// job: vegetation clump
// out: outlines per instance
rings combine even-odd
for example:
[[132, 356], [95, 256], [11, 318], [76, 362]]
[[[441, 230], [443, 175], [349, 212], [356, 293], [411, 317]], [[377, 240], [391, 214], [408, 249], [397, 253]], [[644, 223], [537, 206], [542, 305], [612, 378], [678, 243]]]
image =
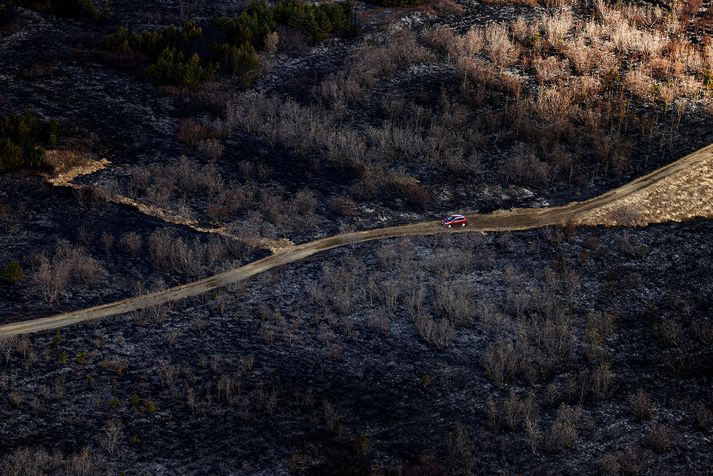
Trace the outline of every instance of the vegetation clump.
[[52, 119], [44, 121], [30, 114], [8, 114], [0, 118], [0, 173], [25, 167], [36, 168], [42, 166], [45, 148], [54, 147], [57, 143], [60, 126], [59, 121]]
[[182, 27], [171, 26], [161, 31], [132, 32], [125, 26], [119, 27], [115, 33], [105, 38], [104, 45], [107, 50], [120, 54], [134, 54], [143, 57], [150, 65], [143, 71], [151, 79], [161, 84], [194, 85], [212, 78], [218, 71], [226, 76], [249, 80], [260, 67], [258, 51], [274, 49], [277, 38], [277, 26], [293, 28], [307, 34], [315, 43], [334, 35], [351, 36], [358, 33], [358, 28], [353, 23], [350, 3], [328, 4], [310, 4], [287, 0], [274, 5], [268, 5], [262, 1], [251, 2], [239, 15], [232, 17], [214, 17], [205, 27], [188, 20]]
[[10, 284], [15, 285], [23, 279], [24, 275], [24, 271], [20, 264], [17, 260], [13, 260], [4, 268], [0, 274], [0, 278], [4, 281]]

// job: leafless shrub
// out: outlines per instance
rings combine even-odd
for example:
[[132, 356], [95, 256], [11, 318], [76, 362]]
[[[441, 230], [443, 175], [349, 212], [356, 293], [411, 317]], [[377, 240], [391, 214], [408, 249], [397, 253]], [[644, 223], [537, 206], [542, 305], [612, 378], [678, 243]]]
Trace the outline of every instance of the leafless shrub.
[[380, 309], [369, 312], [368, 319], [367, 323], [370, 328], [382, 333], [383, 334], [388, 334], [391, 321], [389, 320], [388, 313]]
[[224, 152], [224, 147], [221, 142], [217, 139], [204, 139], [199, 141], [197, 147], [198, 151], [207, 157], [211, 159], [216, 160], [222, 156]]
[[329, 201], [329, 208], [333, 211], [345, 217], [351, 217], [355, 216], [358, 212], [357, 204], [350, 198], [344, 195], [332, 197]]
[[166, 269], [170, 263], [171, 252], [171, 248], [173, 237], [169, 230], [165, 229], [156, 229], [150, 236], [148, 241], [149, 247], [149, 252], [152, 263], [159, 269]]
[[641, 420], [647, 420], [651, 418], [654, 410], [652, 401], [649, 395], [641, 389], [629, 395], [628, 400], [629, 409], [632, 415]]
[[325, 399], [323, 402], [323, 417], [327, 430], [333, 433], [337, 431], [340, 425], [341, 417], [337, 413], [333, 406]]
[[549, 42], [554, 45], [559, 45], [564, 40], [568, 33], [572, 28], [574, 19], [571, 11], [567, 9], [551, 15], [543, 15], [541, 20], [543, 29]]
[[99, 363], [99, 366], [105, 369], [112, 371], [117, 375], [123, 374], [127, 369], [129, 365], [127, 360], [119, 358], [119, 359], [104, 360]]
[[365, 268], [364, 263], [356, 259], [351, 259], [347, 264], [337, 267], [333, 267], [325, 265], [323, 268], [323, 282], [325, 293], [332, 305], [342, 313], [346, 314], [352, 311], [355, 305], [364, 298], [357, 281], [358, 277], [362, 275]]
[[10, 476], [36, 476], [48, 474], [67, 474], [77, 476], [91, 476], [100, 472], [104, 462], [86, 448], [76, 454], [65, 457], [60, 453], [56, 451], [51, 454], [42, 449], [19, 448], [2, 459], [2, 474]]
[[607, 398], [611, 392], [613, 375], [608, 364], [603, 363], [594, 367], [588, 375], [588, 383], [592, 394], [594, 398], [601, 401]]
[[602, 475], [609, 475], [613, 476], [621, 474], [621, 465], [617, 456], [617, 455], [609, 453], [601, 457], [598, 462], [598, 466], [599, 470]]
[[657, 423], [650, 428], [646, 438], [647, 443], [658, 453], [664, 453], [670, 450], [674, 439], [674, 435], [671, 429], [663, 423]]
[[498, 5], [523, 5], [531, 7], [537, 6], [538, 2], [537, 0], [487, 0], [483, 3]]
[[594, 363], [601, 363], [605, 361], [608, 355], [605, 349], [606, 340], [614, 333], [614, 317], [609, 314], [604, 314], [596, 312], [592, 312], [588, 316], [587, 320], [586, 341], [588, 345], [587, 354], [588, 358]]
[[656, 325], [655, 330], [660, 341], [666, 345], [677, 347], [681, 345], [684, 337], [683, 334], [683, 328], [678, 322], [672, 319], [664, 319]]
[[26, 336], [22, 336], [14, 341], [14, 350], [22, 356], [23, 360], [31, 359], [34, 352], [31, 340]]
[[508, 182], [512, 181], [527, 186], [545, 185], [551, 181], [551, 169], [549, 164], [540, 160], [533, 152], [523, 148], [518, 148], [501, 167], [501, 173]]
[[513, 344], [509, 341], [501, 339], [489, 345], [482, 357], [480, 362], [487, 376], [496, 383], [501, 384], [511, 381], [514, 377], [518, 368], [518, 362], [516, 353]]
[[558, 413], [556, 419], [545, 432], [543, 436], [543, 445], [546, 450], [554, 453], [559, 452], [566, 448], [570, 448], [575, 442], [578, 433], [577, 428], [578, 422], [581, 416], [581, 410], [564, 405], [558, 409]]
[[650, 451], [645, 449], [638, 445], [627, 445], [624, 449], [619, 459], [621, 466], [622, 474], [645, 474], [651, 462], [652, 455]]
[[293, 27], [279, 25], [276, 30], [278, 37], [278, 43], [277, 48], [279, 52], [291, 54], [301, 54], [308, 50], [309, 46], [309, 38], [300, 29]]
[[549, 56], [545, 58], [537, 57], [532, 62], [538, 82], [542, 83], [555, 81], [569, 75], [568, 66], [566, 62], [554, 56]]
[[694, 424], [701, 430], [705, 432], [710, 432], [713, 428], [713, 412], [706, 407], [703, 402], [699, 401], [694, 404], [692, 408], [692, 415]]
[[430, 316], [424, 315], [419, 315], [414, 321], [417, 332], [420, 337], [428, 343], [442, 349], [448, 348], [457, 333], [455, 328], [446, 317], [434, 321]]
[[527, 430], [529, 426], [531, 430], [535, 430], [534, 423], [537, 418], [537, 410], [533, 394], [529, 394], [523, 398], [518, 397], [516, 393], [511, 391], [507, 399], [497, 402], [492, 400], [488, 402], [488, 417], [490, 426], [494, 428], [503, 425], [513, 432], [519, 429]]
[[427, 30], [423, 34], [423, 38], [424, 42], [442, 53], [447, 53], [451, 52], [456, 44], [458, 38], [455, 32], [451, 28], [440, 25]]
[[134, 257], [138, 256], [142, 243], [142, 236], [135, 232], [127, 232], [122, 234], [120, 238], [119, 243], [123, 250], [124, 250], [130, 254]]
[[123, 424], [117, 420], [109, 420], [107, 422], [102, 430], [102, 434], [99, 439], [100, 446], [111, 456], [114, 456], [118, 450], [119, 444], [124, 438]]
[[402, 290], [404, 287], [404, 283], [400, 278], [396, 278], [385, 281], [380, 281], [374, 277], [370, 277], [367, 284], [369, 302], [373, 304], [375, 300], [383, 305], [383, 308], [389, 316], [393, 316], [396, 310]]
[[200, 141], [213, 138], [216, 133], [207, 126], [198, 123], [194, 120], [190, 118], [183, 118], [179, 124], [178, 131], [178, 136], [181, 141], [188, 144], [195, 145], [199, 144]]
[[463, 290], [461, 286], [447, 285], [444, 284], [437, 287], [434, 307], [442, 316], [457, 325], [469, 323], [473, 317], [473, 304], [468, 293]]
[[448, 434], [447, 442], [449, 461], [452, 467], [456, 468], [460, 471], [468, 471], [473, 466], [474, 460], [474, 447], [467, 428], [462, 424], [458, 423]]
[[14, 337], [10, 337], [0, 338], [0, 352], [4, 357], [5, 363], [9, 363], [10, 359], [11, 359], [12, 353], [16, 343], [17, 337], [13, 336]]
[[111, 252], [114, 242], [114, 236], [106, 232], [102, 232], [100, 239], [103, 248], [105, 252], [105, 253], [109, 254]]
[[486, 26], [484, 30], [484, 34], [487, 46], [486, 47], [489, 56], [492, 61], [501, 68], [507, 67], [517, 60], [519, 53], [518, 47], [510, 41], [508, 29], [504, 24], [493, 23]]
[[706, 320], [701, 319], [697, 319], [693, 321], [692, 326], [694, 332], [697, 338], [705, 345], [709, 346], [713, 345], [713, 324]]
[[85, 286], [94, 286], [106, 272], [97, 260], [91, 257], [81, 248], [74, 248], [66, 243], [59, 243], [54, 256], [50, 259], [45, 255], [41, 255], [38, 259], [38, 264], [36, 270], [31, 279], [31, 287], [33, 292], [49, 304], [56, 302], [60, 295], [72, 281], [73, 277], [80, 279]]

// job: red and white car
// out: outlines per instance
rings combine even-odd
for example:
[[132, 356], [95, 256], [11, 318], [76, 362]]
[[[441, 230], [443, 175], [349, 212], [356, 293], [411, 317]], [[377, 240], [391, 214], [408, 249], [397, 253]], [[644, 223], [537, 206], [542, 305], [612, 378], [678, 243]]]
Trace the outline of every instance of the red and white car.
[[468, 218], [463, 215], [458, 214], [454, 214], [443, 219], [441, 223], [444, 227], [451, 228], [457, 226], [465, 227], [468, 222]]

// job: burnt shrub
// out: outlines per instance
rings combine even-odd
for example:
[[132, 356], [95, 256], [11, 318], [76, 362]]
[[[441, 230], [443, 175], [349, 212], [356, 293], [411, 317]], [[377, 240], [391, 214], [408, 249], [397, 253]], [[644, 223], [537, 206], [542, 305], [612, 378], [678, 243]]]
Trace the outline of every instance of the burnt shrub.
[[646, 438], [647, 443], [658, 453], [665, 453], [670, 449], [673, 443], [674, 437], [672, 430], [666, 425], [660, 423], [653, 426], [649, 431]]
[[85, 19], [100, 22], [105, 21], [108, 17], [110, 13], [109, 1], [104, 1], [99, 8], [97, 5], [99, 3], [92, 0], [15, 0], [15, 3], [20, 6], [42, 12], [70, 18]]
[[633, 416], [640, 420], [647, 420], [651, 418], [653, 414], [653, 403], [649, 395], [640, 389], [628, 397], [629, 410]]

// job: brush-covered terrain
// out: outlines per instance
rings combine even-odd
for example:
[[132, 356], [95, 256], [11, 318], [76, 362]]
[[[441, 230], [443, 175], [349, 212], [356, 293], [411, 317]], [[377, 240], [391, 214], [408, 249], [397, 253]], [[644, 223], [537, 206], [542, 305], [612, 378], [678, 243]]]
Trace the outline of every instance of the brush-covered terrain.
[[[0, 325], [116, 301], [211, 276], [309, 240], [345, 232], [436, 219], [453, 212], [475, 214], [516, 207], [539, 208], [592, 198], [713, 142], [713, 5], [709, 0], [624, 2], [550, 0], [303, 2], [8, 0], [0, 8]], [[208, 294], [88, 324], [0, 340], [0, 474], [358, 474], [603, 473], [607, 474], [706, 473], [712, 465], [713, 397], [710, 221], [698, 220], [636, 228], [553, 227], [516, 233], [470, 233], [385, 240], [332, 250]], [[648, 197], [643, 211], [629, 206], [630, 223], [656, 214], [656, 200]]]

